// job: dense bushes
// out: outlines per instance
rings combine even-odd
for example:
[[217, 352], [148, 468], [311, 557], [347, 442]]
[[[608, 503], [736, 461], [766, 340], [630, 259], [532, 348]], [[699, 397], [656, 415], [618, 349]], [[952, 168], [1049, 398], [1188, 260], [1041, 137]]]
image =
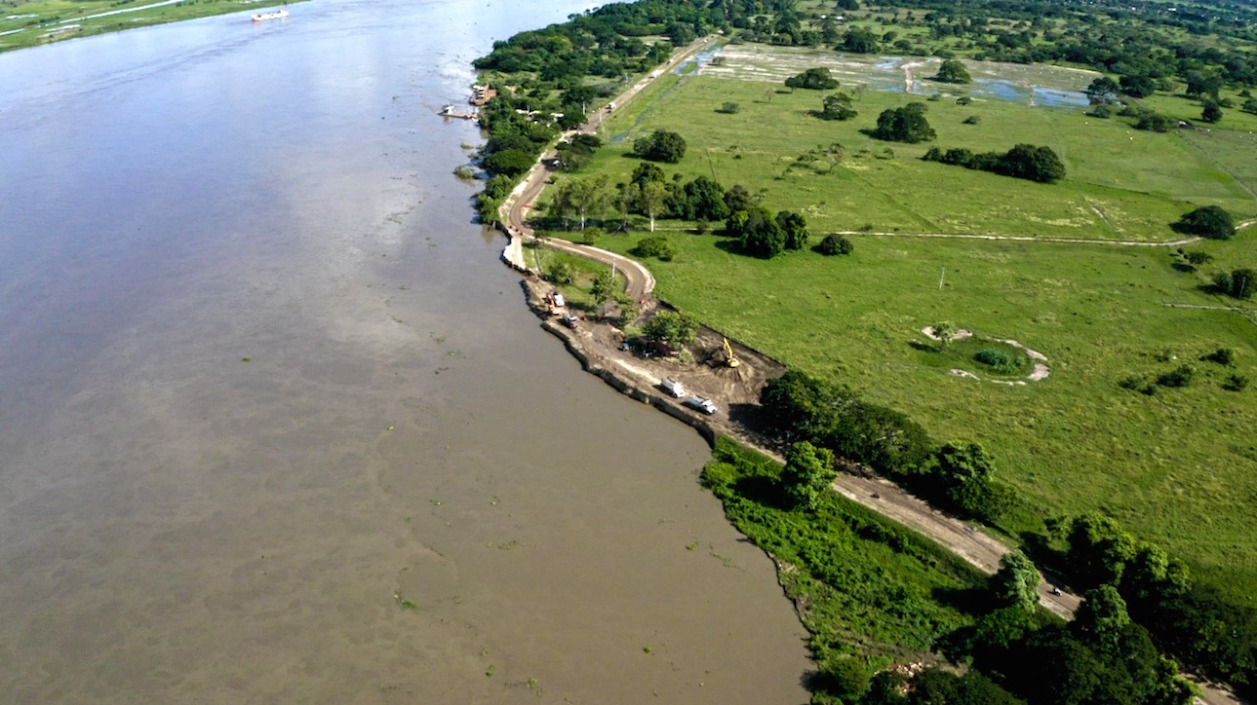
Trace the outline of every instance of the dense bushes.
[[1157, 546], [1137, 541], [1112, 518], [1096, 513], [1089, 513], [1053, 525], [1065, 539], [1067, 548], [1058, 557], [1060, 565], [1067, 567], [1073, 579], [1082, 587], [1114, 586], [1124, 601], [1134, 621], [1146, 628], [1157, 646], [1197, 672], [1227, 681], [1252, 695], [1257, 687], [1257, 610], [1225, 598], [1211, 587], [1194, 584], [1186, 567]]
[[726, 221], [726, 234], [739, 240], [740, 248], [747, 254], [766, 259], [770, 259], [786, 250], [799, 250], [806, 246], [810, 236], [805, 219], [802, 215], [789, 211], [781, 211], [775, 214], [761, 206], [752, 206], [732, 213]]
[[1044, 183], [1050, 183], [1065, 177], [1065, 167], [1055, 152], [1048, 147], [1025, 144], [1018, 144], [1005, 153], [991, 152], [976, 154], [967, 149], [955, 148], [943, 151], [934, 146], [922, 157], [926, 161], [934, 161], [942, 163], [961, 166], [971, 169], [988, 171], [1008, 176]]

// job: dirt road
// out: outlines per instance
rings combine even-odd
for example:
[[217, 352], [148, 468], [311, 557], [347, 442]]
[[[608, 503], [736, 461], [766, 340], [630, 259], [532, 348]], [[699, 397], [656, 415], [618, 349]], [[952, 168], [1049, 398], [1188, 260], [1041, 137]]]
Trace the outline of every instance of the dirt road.
[[[626, 293], [635, 300], [642, 300], [652, 293], [656, 280], [647, 269], [633, 260], [601, 249], [573, 244], [561, 240], [539, 239], [527, 224], [526, 211], [536, 203], [553, 173], [548, 166], [556, 156], [556, 151], [550, 150], [542, 155], [524, 179], [508, 197], [498, 212], [509, 241], [502, 254], [503, 259], [519, 271], [527, 271], [522, 248], [524, 242], [537, 241], [549, 247], [569, 252], [614, 266], [626, 276]], [[615, 107], [597, 111], [581, 127], [563, 134], [564, 139], [578, 133], [593, 134], [606, 116], [623, 109], [629, 101], [691, 55], [708, 46], [717, 39], [715, 35], [708, 35], [675, 52], [670, 60], [657, 70], [641, 79], [610, 101]]]

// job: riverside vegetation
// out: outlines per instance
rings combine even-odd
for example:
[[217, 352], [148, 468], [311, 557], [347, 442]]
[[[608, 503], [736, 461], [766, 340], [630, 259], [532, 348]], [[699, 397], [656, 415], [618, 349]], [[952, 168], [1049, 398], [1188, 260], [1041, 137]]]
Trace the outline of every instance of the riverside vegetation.
[[258, 0], [244, 4], [237, 0], [185, 0], [172, 4], [162, 4], [156, 0], [1, 0], [0, 5], [0, 51], [19, 49], [62, 40], [222, 14], [246, 11], [259, 12], [266, 7], [288, 4], [286, 0]]
[[[561, 125], [538, 125], [515, 110], [580, 114], [659, 61], [664, 47], [722, 27], [729, 41], [771, 43], [738, 66], [732, 51], [717, 71], [680, 67], [602, 123], [602, 140], [557, 180], [540, 224], [578, 240], [590, 221], [606, 231], [597, 244], [618, 252], [667, 253], [651, 264], [661, 295], [687, 312], [786, 362], [793, 369], [763, 400], [782, 437], [870, 466], [937, 504], [1018, 540], [1037, 563], [1088, 594], [1083, 615], [1068, 630], [1042, 622], [1005, 629], [995, 657], [956, 635], [988, 623], [982, 609], [959, 609], [946, 596], [980, 583], [889, 541], [890, 574], [926, 571], [917, 588], [890, 588], [864, 572], [826, 578], [821, 554], [840, 566], [856, 548], [840, 531], [847, 515], [825, 509], [832, 493], [807, 510], [781, 501], [778, 473], [721, 445], [706, 478], [742, 531], [787, 565], [781, 575], [810, 631], [821, 674], [814, 685], [818, 699], [895, 703], [894, 674], [865, 678], [891, 660], [931, 651], [972, 665], [985, 679], [1033, 702], [1183, 702], [1169, 665], [1145, 654], [1149, 643], [1190, 668], [1250, 690], [1257, 679], [1257, 526], [1247, 500], [1257, 492], [1257, 450], [1247, 438], [1257, 413], [1246, 383], [1255, 370], [1249, 233], [1165, 247], [1120, 246], [1125, 243], [1171, 243], [1214, 221], [1205, 205], [1243, 217], [1257, 212], [1257, 118], [1243, 111], [1253, 83], [1251, 9], [1227, 3], [1211, 8], [1226, 21], [1203, 21], [1198, 13], [1026, 3], [867, 7], [843, 3], [776, 2], [757, 15], [751, 3], [647, 2], [614, 6], [500, 44], [476, 65], [505, 90], [489, 114], [485, 164], [493, 174], [479, 203], [484, 218]], [[977, 60], [1064, 61], [1099, 71], [1062, 72], [1064, 87], [1091, 98], [1076, 108], [1031, 107], [977, 93], [981, 81], [1050, 74]], [[974, 84], [936, 66], [921, 96], [875, 89], [879, 60], [835, 54], [840, 51], [964, 58]], [[1015, 379], [1028, 363], [1014, 351], [986, 344], [993, 337], [1014, 337], [1049, 355], [1052, 378], [1018, 387], [953, 377], [949, 367]], [[1010, 667], [1009, 653], [1045, 656], [1060, 683], [1090, 683], [1070, 693], [1023, 690], [1034, 678]], [[931, 343], [916, 331], [945, 319], [980, 333], [975, 343]], [[870, 586], [909, 607], [870, 602], [880, 616], [846, 620], [843, 608]], [[652, 162], [640, 143], [663, 132], [682, 138], [683, 157]], [[1045, 164], [1041, 179], [1005, 165], [1018, 153]], [[987, 686], [949, 684], [961, 702], [980, 701]], [[1212, 103], [1224, 112], [1209, 130], [1189, 129]], [[913, 140], [886, 142], [877, 127], [907, 126]], [[954, 150], [952, 164], [989, 166], [994, 173], [960, 170], [933, 161]], [[1096, 638], [1096, 614], [1127, 632]], [[821, 257], [806, 245], [826, 241], [845, 257]], [[1151, 113], [1162, 117], [1168, 131], [1138, 129]], [[1105, 683], [1136, 683], [1118, 694]], [[1071, 656], [1053, 661], [1051, 643]], [[790, 581], [811, 581], [797, 595]]]

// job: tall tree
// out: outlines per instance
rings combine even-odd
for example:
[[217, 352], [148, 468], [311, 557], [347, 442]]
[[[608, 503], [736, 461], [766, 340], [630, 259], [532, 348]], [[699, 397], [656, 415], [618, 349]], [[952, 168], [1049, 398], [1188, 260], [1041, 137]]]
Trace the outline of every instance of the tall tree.
[[824, 492], [828, 491], [837, 474], [833, 466], [833, 453], [827, 449], [814, 447], [811, 443], [804, 441], [793, 445], [788, 454], [786, 463], [781, 475], [782, 482], [787, 492], [799, 505], [813, 510]]
[[1038, 605], [1037, 589], [1040, 582], [1039, 574], [1034, 565], [1024, 554], [1017, 550], [1004, 555], [1001, 559], [999, 571], [991, 578], [990, 585], [993, 596], [999, 603], [1032, 612]]
[[938, 72], [932, 79], [941, 82], [957, 84], [965, 84], [972, 83], [972, 78], [961, 60], [953, 59], [946, 59], [942, 64]]
[[638, 206], [649, 217], [650, 225], [650, 231], [654, 233], [656, 216], [661, 212], [667, 201], [669, 194], [667, 187], [659, 181], [648, 181], [640, 186]]

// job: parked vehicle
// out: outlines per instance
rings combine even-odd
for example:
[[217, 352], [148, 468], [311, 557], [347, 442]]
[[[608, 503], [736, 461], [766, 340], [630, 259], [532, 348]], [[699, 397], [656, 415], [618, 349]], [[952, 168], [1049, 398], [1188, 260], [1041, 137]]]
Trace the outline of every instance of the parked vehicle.
[[664, 378], [660, 384], [661, 388], [673, 397], [678, 398], [685, 396], [685, 391], [683, 385], [678, 381], [673, 380], [669, 378]]
[[569, 313], [564, 313], [560, 321], [567, 327], [574, 330], [578, 327], [578, 319]]
[[717, 409], [713, 402], [703, 397], [694, 395], [687, 398], [683, 403], [686, 406], [702, 412], [708, 415], [716, 414]]

